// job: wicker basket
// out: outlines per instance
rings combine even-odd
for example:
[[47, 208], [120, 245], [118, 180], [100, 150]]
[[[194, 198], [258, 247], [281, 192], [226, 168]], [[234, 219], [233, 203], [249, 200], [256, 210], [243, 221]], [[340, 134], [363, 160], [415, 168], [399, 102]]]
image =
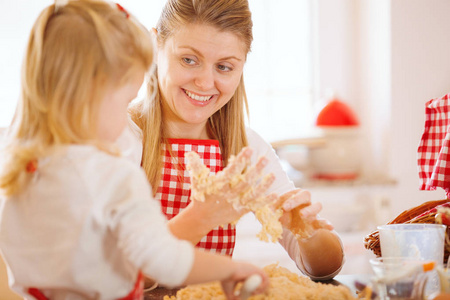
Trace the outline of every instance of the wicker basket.
[[[420, 205], [404, 211], [391, 221], [386, 224], [414, 223], [423, 223], [442, 224], [436, 218], [437, 211], [437, 207], [444, 204], [450, 203], [449, 199], [443, 200], [429, 201]], [[372, 250], [377, 257], [381, 256], [381, 251], [380, 247], [379, 234], [378, 230], [376, 230], [371, 233], [365, 237], [364, 241], [364, 245], [366, 249]], [[444, 256], [444, 263], [446, 263], [448, 259], [450, 252], [450, 241], [449, 237], [450, 231], [450, 227], [447, 225], [446, 239], [445, 243]]]

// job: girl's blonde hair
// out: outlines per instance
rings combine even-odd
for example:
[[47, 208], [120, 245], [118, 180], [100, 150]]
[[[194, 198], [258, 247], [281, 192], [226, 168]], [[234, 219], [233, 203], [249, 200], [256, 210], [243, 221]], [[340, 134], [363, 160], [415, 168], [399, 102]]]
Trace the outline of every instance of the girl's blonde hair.
[[[179, 28], [188, 24], [203, 24], [215, 27], [219, 30], [236, 34], [246, 46], [247, 54], [250, 50], [253, 38], [251, 14], [247, 0], [220, 0], [216, 1], [206, 0], [168, 0], [160, 16], [157, 26], [157, 40], [159, 45], [163, 45]], [[131, 109], [131, 114], [133, 119], [143, 131], [143, 151], [142, 164], [155, 194], [159, 185], [162, 167], [162, 144], [167, 143], [164, 133], [164, 122], [162, 118], [162, 102], [160, 90], [155, 82], [147, 89], [156, 97], [147, 97], [146, 101], [137, 102]], [[210, 137], [219, 141], [225, 166], [230, 155], [235, 155], [248, 143], [245, 131], [245, 111], [248, 116], [248, 105], [242, 75], [239, 85], [230, 101], [218, 111], [209, 118], [207, 125], [208, 133]], [[157, 81], [156, 72], [152, 78]]]
[[7, 195], [15, 194], [29, 180], [30, 174], [26, 170], [30, 163], [48, 154], [55, 146], [65, 144], [92, 144], [101, 149], [112, 153], [113, 149], [108, 145], [102, 145], [96, 141], [97, 122], [96, 118], [100, 104], [107, 88], [113, 86], [118, 87], [127, 82], [136, 71], [149, 70], [153, 60], [153, 47], [149, 32], [119, 5], [97, 0], [77, 0], [68, 2], [62, 6], [50, 5], [41, 12], [31, 31], [22, 68], [21, 95], [12, 123], [5, 138], [0, 156], [0, 193]]

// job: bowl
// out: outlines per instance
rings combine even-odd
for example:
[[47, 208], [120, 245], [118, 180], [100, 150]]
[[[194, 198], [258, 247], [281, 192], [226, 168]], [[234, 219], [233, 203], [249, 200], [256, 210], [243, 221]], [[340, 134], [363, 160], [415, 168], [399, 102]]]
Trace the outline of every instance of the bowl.
[[427, 280], [428, 278], [422, 267], [425, 261], [407, 257], [380, 257], [376, 258], [370, 259], [370, 264], [375, 274], [375, 279], [372, 281], [377, 294], [379, 295], [379, 299], [424, 299]]
[[[420, 260], [435, 261], [437, 265], [442, 265], [444, 257], [444, 250], [446, 226], [437, 224], [413, 223], [415, 224], [391, 224], [378, 226], [381, 251], [382, 257], [406, 257]], [[425, 295], [429, 296], [438, 291], [440, 286], [439, 277], [435, 270], [426, 275], [428, 277], [425, 289]]]
[[360, 128], [356, 126], [343, 126], [317, 128], [317, 132], [327, 140], [325, 146], [310, 149], [310, 163], [313, 176], [320, 179], [335, 180], [348, 180], [357, 178], [361, 170], [361, 151]]
[[378, 226], [381, 252], [383, 257], [409, 257], [418, 259], [435, 261], [439, 264], [443, 264], [446, 226], [437, 224], [424, 224], [416, 223], [414, 224], [391, 224]]
[[288, 145], [277, 150], [277, 153], [280, 159], [287, 161], [293, 168], [299, 171], [303, 171], [307, 169], [309, 165], [309, 152], [308, 148], [304, 146], [294, 145]]

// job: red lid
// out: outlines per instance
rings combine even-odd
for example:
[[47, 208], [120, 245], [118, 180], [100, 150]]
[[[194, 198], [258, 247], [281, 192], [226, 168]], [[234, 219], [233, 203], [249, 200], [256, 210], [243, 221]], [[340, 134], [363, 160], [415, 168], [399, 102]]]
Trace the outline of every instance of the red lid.
[[346, 104], [342, 102], [337, 99], [332, 99], [319, 113], [316, 119], [316, 126], [355, 126], [359, 125], [359, 121], [352, 109]]

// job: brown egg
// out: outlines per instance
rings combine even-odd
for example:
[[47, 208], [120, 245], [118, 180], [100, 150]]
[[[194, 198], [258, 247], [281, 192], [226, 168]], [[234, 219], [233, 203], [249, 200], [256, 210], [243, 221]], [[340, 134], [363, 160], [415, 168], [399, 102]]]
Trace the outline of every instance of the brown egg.
[[450, 300], [450, 293], [442, 293], [438, 294], [435, 298], [434, 296], [433, 300]]

